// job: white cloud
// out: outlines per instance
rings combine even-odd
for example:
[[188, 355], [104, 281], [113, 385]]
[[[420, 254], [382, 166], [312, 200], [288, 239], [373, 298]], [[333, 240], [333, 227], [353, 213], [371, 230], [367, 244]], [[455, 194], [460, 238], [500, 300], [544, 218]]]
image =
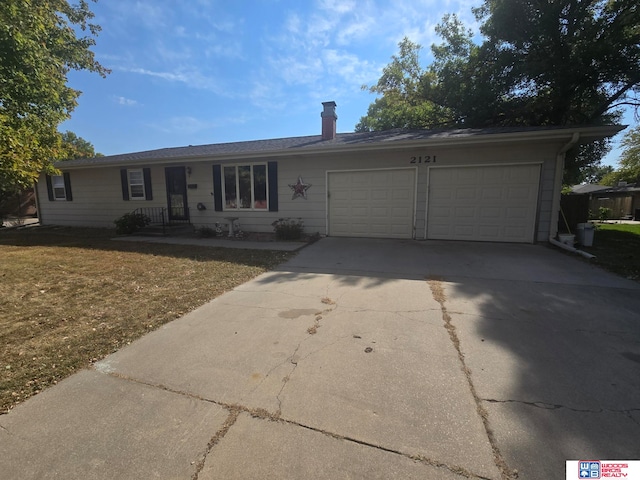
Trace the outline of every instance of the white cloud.
[[351, 12], [356, 9], [356, 4], [355, 0], [319, 0], [318, 4], [320, 9], [325, 10], [330, 13], [343, 15]]
[[210, 131], [216, 128], [231, 124], [241, 124], [246, 122], [246, 118], [242, 116], [213, 120], [197, 118], [193, 116], [174, 116], [161, 123], [150, 124], [149, 126], [155, 129], [168, 134], [191, 135], [206, 131]]
[[342, 81], [352, 85], [359, 85], [370, 82], [373, 78], [377, 78], [380, 73], [381, 66], [367, 60], [363, 60], [354, 54], [329, 49], [322, 52], [325, 69], [329, 75], [336, 75], [341, 77]]
[[142, 68], [122, 68], [120, 69], [128, 72], [160, 78], [164, 80], [171, 81], [186, 83], [190, 83], [190, 77], [182, 72], [162, 72], [154, 71]]
[[[429, 63], [430, 44], [440, 42], [433, 29], [445, 13], [457, 13], [466, 25], [476, 26], [470, 7], [480, 5], [481, 0], [396, 0], [389, 2], [378, 0], [316, 0], [301, 5], [294, 3], [285, 8], [277, 2], [279, 24], [254, 24], [250, 14], [244, 19], [242, 10], [229, 9], [210, 0], [187, 2], [179, 8], [170, 0], [136, 0], [128, 13], [126, 27], [138, 16], [144, 16], [145, 26], [166, 24], [166, 28], [156, 30], [154, 34], [141, 36], [141, 42], [129, 41], [113, 58], [117, 70], [145, 76], [195, 89], [205, 90], [221, 97], [248, 101], [259, 109], [271, 109], [294, 98], [306, 103], [317, 95], [324, 97], [329, 93], [338, 100], [359, 93], [361, 84], [375, 84], [383, 67], [397, 51], [397, 44], [405, 36], [424, 46], [421, 57], [424, 67]], [[112, 11], [125, 9], [121, 0], [118, 7], [109, 7]], [[108, 54], [99, 57], [109, 59]]]
[[113, 98], [115, 102], [119, 104], [119, 105], [128, 106], [134, 106], [139, 104], [140, 103], [135, 100], [131, 99], [121, 96], [114, 96]]

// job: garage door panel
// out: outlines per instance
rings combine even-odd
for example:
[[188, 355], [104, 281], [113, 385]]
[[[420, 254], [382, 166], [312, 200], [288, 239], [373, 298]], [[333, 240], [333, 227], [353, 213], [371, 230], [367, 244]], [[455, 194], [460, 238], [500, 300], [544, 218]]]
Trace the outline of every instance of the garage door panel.
[[394, 189], [391, 193], [390, 191], [393, 200], [404, 200], [413, 201], [413, 189], [409, 190], [410, 189]]
[[388, 207], [372, 207], [370, 210], [370, 216], [374, 219], [379, 219], [379, 221], [383, 221], [383, 220], [388, 218], [391, 214], [390, 208]]
[[454, 227], [453, 231], [454, 235], [455, 235], [461, 238], [468, 239], [472, 239], [472, 238], [474, 234], [474, 229], [472, 226], [466, 225], [459, 225]]
[[479, 209], [479, 214], [481, 218], [485, 221], [502, 221], [503, 217], [503, 210], [498, 207], [485, 207]]
[[526, 233], [524, 228], [522, 227], [510, 226], [506, 226], [505, 229], [505, 235], [509, 238], [518, 238], [525, 234]]
[[398, 170], [331, 172], [328, 175], [329, 197], [329, 235], [338, 236], [359, 236], [385, 238], [412, 238], [415, 202], [415, 169], [400, 169]]
[[389, 199], [389, 192], [384, 190], [378, 189], [376, 189], [371, 191], [371, 199], [375, 201], [388, 201]]
[[483, 225], [478, 227], [478, 235], [482, 238], [494, 238], [500, 235], [501, 226], [497, 225]]
[[403, 219], [412, 216], [413, 212], [411, 208], [401, 207], [395, 207], [391, 210], [390, 214], [394, 217]]
[[475, 216], [475, 208], [473, 207], [456, 207], [454, 210], [454, 215], [459, 218], [474, 218]]
[[532, 189], [525, 187], [509, 187], [507, 194], [507, 200], [514, 200], [527, 199], [531, 198], [532, 194]]
[[473, 186], [477, 184], [478, 180], [479, 172], [474, 170], [462, 170], [457, 172], [453, 177], [458, 185], [469, 185]]
[[506, 216], [505, 214], [507, 220], [515, 220], [521, 218], [527, 214], [527, 209], [524, 207], [509, 207], [505, 209]]
[[351, 216], [355, 219], [361, 217], [365, 219], [368, 215], [369, 210], [366, 206], [362, 207], [355, 206], [350, 209]]
[[482, 187], [480, 190], [480, 198], [485, 201], [492, 200], [498, 202], [503, 201], [503, 193], [502, 189], [497, 189], [493, 187]]
[[532, 242], [534, 237], [540, 169], [540, 165], [506, 165], [504, 166], [486, 166], [431, 168], [429, 174], [429, 199], [427, 217], [427, 237], [434, 239], [527, 242]]
[[505, 175], [505, 172], [497, 169], [492, 169], [482, 172], [481, 179], [481, 183], [491, 183], [498, 184], [503, 182], [508, 181], [508, 175]]
[[458, 189], [457, 189], [455, 193], [455, 199], [458, 200], [467, 200], [472, 199], [476, 197], [476, 188], [474, 187], [466, 188], [462, 187]]

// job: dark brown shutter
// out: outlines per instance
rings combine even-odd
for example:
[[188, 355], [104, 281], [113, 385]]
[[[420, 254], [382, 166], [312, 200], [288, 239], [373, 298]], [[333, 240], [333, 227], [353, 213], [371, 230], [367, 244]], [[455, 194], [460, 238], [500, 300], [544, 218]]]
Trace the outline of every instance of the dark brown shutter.
[[128, 179], [127, 170], [125, 169], [121, 169], [120, 172], [121, 178], [122, 194], [123, 200], [129, 200], [129, 196]]
[[213, 165], [213, 180], [214, 184], [213, 188], [214, 204], [214, 211], [223, 211], [222, 190], [222, 174], [220, 165]]
[[48, 197], [49, 201], [54, 201], [54, 194], [52, 184], [51, 176], [47, 175], [44, 177], [46, 178], [46, 182]]
[[70, 174], [68, 172], [64, 172], [66, 173], [63, 173], [63, 178], [65, 190], [66, 199], [67, 201], [71, 201], [73, 200], [71, 188], [70, 178]]
[[150, 168], [143, 168], [144, 187], [145, 191], [145, 199], [148, 200], [152, 200], [153, 198], [152, 192], [151, 177], [151, 173]]
[[269, 206], [269, 211], [275, 212], [278, 211], [278, 192], [277, 169], [277, 162], [268, 162], [267, 166], [268, 172], [268, 184]]

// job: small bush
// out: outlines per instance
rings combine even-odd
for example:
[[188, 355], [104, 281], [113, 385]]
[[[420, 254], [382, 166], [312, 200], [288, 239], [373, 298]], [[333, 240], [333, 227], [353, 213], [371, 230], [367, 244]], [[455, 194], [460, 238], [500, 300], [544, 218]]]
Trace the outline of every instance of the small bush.
[[609, 208], [603, 207], [599, 207], [599, 217], [600, 221], [604, 221], [608, 220], [611, 216], [612, 210]]
[[216, 232], [213, 228], [205, 226], [202, 226], [197, 229], [198, 236], [205, 238], [210, 238], [216, 236]]
[[304, 226], [302, 219], [280, 218], [272, 223], [275, 232], [276, 240], [298, 240], [302, 237]]
[[116, 234], [131, 234], [135, 232], [138, 228], [141, 228], [147, 225], [151, 222], [150, 218], [148, 216], [141, 213], [127, 213], [122, 216], [114, 221], [116, 228]]

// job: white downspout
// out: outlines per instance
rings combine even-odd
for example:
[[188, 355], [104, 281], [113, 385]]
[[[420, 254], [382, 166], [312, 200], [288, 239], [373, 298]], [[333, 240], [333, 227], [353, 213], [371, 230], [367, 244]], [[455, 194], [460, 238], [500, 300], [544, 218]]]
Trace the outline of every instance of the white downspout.
[[577, 143], [580, 137], [579, 132], [575, 132], [570, 141], [559, 150], [556, 159], [556, 171], [552, 204], [551, 226], [549, 242], [554, 245], [565, 250], [581, 255], [589, 259], [595, 258], [595, 256], [580, 250], [556, 240], [558, 229], [557, 227], [559, 218], [560, 204], [562, 185], [562, 179], [564, 171], [564, 164], [566, 153], [569, 150]]
[[556, 168], [553, 192], [551, 217], [550, 234], [550, 241], [556, 237], [558, 232], [558, 224], [560, 207], [560, 203], [562, 187], [562, 182], [566, 152], [572, 148], [578, 141], [580, 137], [580, 132], [575, 132], [570, 140], [558, 151], [556, 159]]

